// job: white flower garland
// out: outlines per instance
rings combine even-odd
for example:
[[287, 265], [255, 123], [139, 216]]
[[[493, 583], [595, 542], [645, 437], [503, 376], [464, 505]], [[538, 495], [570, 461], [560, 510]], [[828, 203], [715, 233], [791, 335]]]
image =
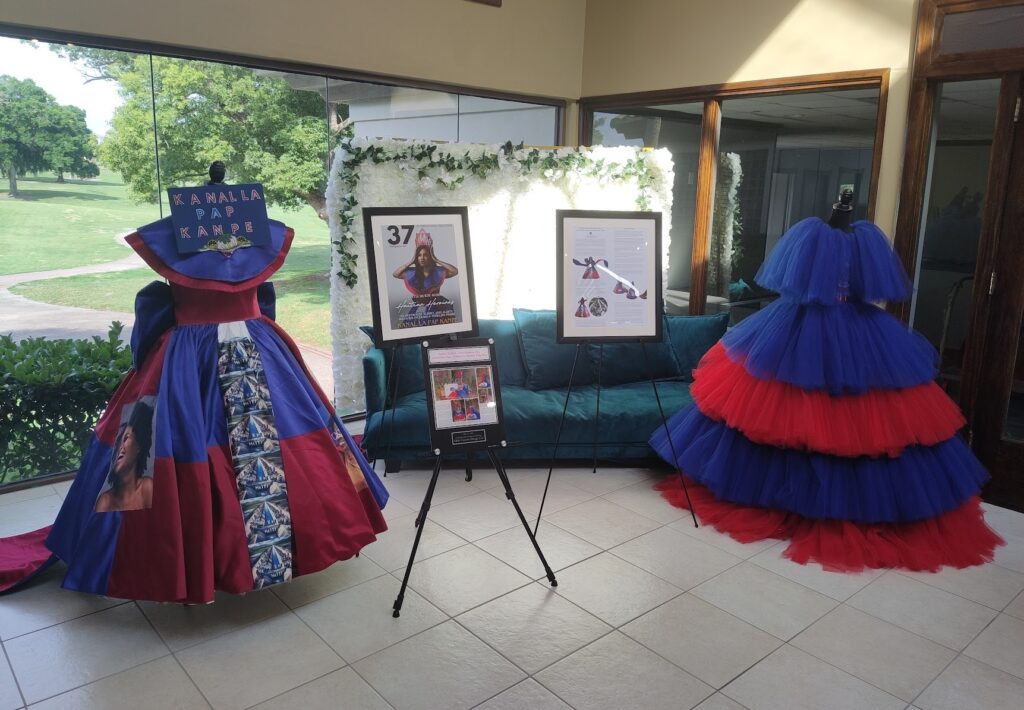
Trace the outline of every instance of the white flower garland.
[[468, 206], [478, 318], [511, 318], [512, 307], [553, 308], [555, 296], [555, 209], [653, 210], [663, 212], [662, 265], [667, 272], [673, 183], [672, 159], [669, 151], [619, 147], [537, 149], [464, 143], [437, 144], [386, 139], [353, 138], [349, 132], [336, 152], [326, 194], [334, 252], [331, 285], [334, 394], [338, 412], [347, 413], [365, 409], [361, 360], [370, 342], [357, 328], [372, 321], [361, 209], [365, 207], [441, 206], [464, 205]]

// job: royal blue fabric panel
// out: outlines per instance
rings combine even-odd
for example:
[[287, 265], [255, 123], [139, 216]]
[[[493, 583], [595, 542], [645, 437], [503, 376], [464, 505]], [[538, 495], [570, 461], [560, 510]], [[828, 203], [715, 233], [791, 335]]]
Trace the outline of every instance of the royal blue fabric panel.
[[852, 241], [853, 257], [851, 262], [850, 283], [851, 294], [864, 301], [903, 301], [908, 298], [910, 291], [910, 281], [901, 263], [884, 233], [869, 221], [858, 221], [853, 224], [853, 237]]
[[94, 513], [95, 502], [106, 479], [111, 459], [111, 447], [102, 444], [93, 433], [76, 476], [47, 539], [46, 546], [69, 566], [62, 586], [68, 589], [98, 594], [105, 594], [116, 548], [122, 514], [118, 512]]
[[262, 314], [272, 320], [276, 320], [276, 290], [273, 282], [265, 282], [257, 287], [257, 299], [259, 308]]
[[359, 448], [340, 421], [330, 413], [311, 384], [300, 364], [272, 326], [261, 320], [251, 320], [246, 322], [250, 334], [259, 352], [271, 398], [279, 438], [300, 436], [336, 424], [360, 465], [368, 485], [378, 504], [383, 508], [388, 499], [388, 494], [382, 483], [365, 460]]
[[834, 229], [819, 218], [811, 217], [800, 221], [788, 230], [761, 266], [754, 278], [758, 284], [799, 302], [830, 304], [838, 302], [838, 285], [849, 281], [851, 252], [848, 235], [841, 230]]
[[176, 247], [171, 219], [167, 217], [142, 227], [137, 230], [144, 243], [160, 260], [175, 272], [191, 278], [212, 280], [230, 283], [237, 283], [255, 277], [267, 268], [277, 257], [284, 245], [286, 228], [283, 223], [269, 219], [270, 244], [239, 249], [228, 257], [217, 251], [210, 251], [179, 254]]
[[208, 448], [227, 445], [226, 416], [217, 376], [218, 348], [217, 325], [203, 325], [178, 326], [171, 334], [165, 355], [159, 388], [159, 405], [156, 412], [156, 458], [173, 457], [177, 463], [205, 462], [208, 458]]
[[832, 394], [861, 393], [871, 389], [889, 389], [915, 386], [932, 381], [937, 374], [937, 354], [928, 341], [883, 310], [872, 305], [854, 302], [829, 306], [795, 303], [782, 298], [743, 320], [722, 338], [722, 342], [734, 361], [743, 361], [750, 374], [760, 379], [782, 381], [808, 390], [826, 390]]
[[[674, 415], [668, 425], [680, 469], [712, 491], [716, 498], [738, 504], [793, 512], [812, 519], [836, 519], [864, 523], [901, 523], [933, 517], [960, 506], [969, 497], [976, 494], [989, 476], [958, 436], [932, 447], [909, 446], [898, 458], [838, 457], [755, 444], [721, 422], [709, 419], [694, 406]], [[662, 458], [673, 463], [665, 429], [658, 428], [649, 442]]]
[[161, 335], [175, 325], [174, 305], [170, 287], [165, 282], [153, 281], [138, 292], [135, 299], [135, 320], [130, 341], [134, 368], [138, 370]]
[[814, 217], [800, 221], [788, 230], [754, 276], [757, 283], [792, 300], [803, 303], [835, 304], [848, 298], [867, 302], [881, 300], [904, 301], [909, 293], [909, 280], [885, 235], [872, 222], [856, 221], [849, 232], [833, 228], [821, 219]]
[[288, 347], [268, 323], [258, 320], [248, 320], [246, 325], [260, 355], [271, 396], [279, 438], [284, 438], [304, 435], [327, 426], [331, 418], [327, 409]]

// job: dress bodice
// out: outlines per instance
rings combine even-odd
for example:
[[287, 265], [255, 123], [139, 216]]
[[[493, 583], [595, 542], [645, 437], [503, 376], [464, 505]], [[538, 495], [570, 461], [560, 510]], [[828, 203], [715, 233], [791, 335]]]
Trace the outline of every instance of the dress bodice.
[[191, 288], [172, 283], [171, 288], [174, 304], [175, 322], [180, 325], [212, 324], [247, 320], [260, 317], [261, 313], [257, 298], [257, 288], [253, 287], [238, 291], [222, 292]]

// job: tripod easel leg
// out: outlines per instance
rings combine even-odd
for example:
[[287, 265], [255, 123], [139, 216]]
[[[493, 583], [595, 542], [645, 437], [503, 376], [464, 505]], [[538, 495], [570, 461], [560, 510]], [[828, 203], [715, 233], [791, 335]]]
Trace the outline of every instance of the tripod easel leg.
[[416, 532], [413, 545], [404, 575], [399, 593], [393, 604], [393, 618], [399, 618], [405, 594], [425, 523], [441, 468], [442, 462], [442, 455], [438, 452], [432, 476], [427, 491], [415, 522]]
[[601, 372], [603, 364], [603, 343], [598, 343], [598, 350], [599, 354], [598, 358], [596, 392], [596, 406], [594, 432], [593, 459], [592, 473], [596, 473], [597, 465], [597, 451], [599, 434], [600, 418], [601, 380]]
[[641, 347], [647, 371], [655, 396], [657, 404], [670, 449], [673, 464], [678, 470], [683, 491], [686, 498], [695, 529], [699, 526], [689, 494], [685, 478], [678, 463], [678, 459], [668, 426], [667, 421], [661, 401], [660, 396], [649, 360], [645, 343], [641, 342]]
[[489, 448], [487, 453], [505, 489], [506, 498], [511, 502], [530, 539], [533, 546], [542, 564], [549, 582], [554, 587], [558, 586], [557, 580], [546, 559], [527, 520], [516, 499], [506, 472], [495, 452]]
[[545, 503], [553, 471], [557, 456], [557, 453], [572, 391], [572, 385], [577, 364], [581, 350], [581, 344], [577, 343], [571, 367], [564, 405], [559, 424], [557, 430], [548, 473], [537, 516], [537, 519], [533, 531], [535, 536], [538, 529]]

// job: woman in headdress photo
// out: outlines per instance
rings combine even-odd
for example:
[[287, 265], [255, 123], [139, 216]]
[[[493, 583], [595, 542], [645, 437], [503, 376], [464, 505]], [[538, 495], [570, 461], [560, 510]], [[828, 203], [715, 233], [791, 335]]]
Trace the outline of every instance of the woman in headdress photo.
[[122, 426], [107, 480], [108, 487], [97, 499], [95, 510], [101, 512], [148, 509], [152, 503], [153, 480], [148, 470], [152, 451], [153, 431], [153, 406], [139, 400], [134, 406], [127, 422]]

